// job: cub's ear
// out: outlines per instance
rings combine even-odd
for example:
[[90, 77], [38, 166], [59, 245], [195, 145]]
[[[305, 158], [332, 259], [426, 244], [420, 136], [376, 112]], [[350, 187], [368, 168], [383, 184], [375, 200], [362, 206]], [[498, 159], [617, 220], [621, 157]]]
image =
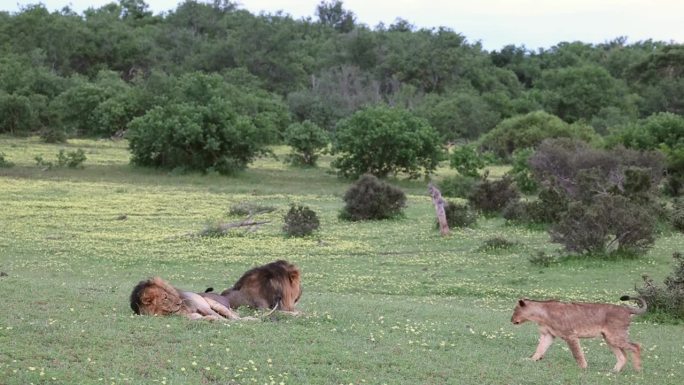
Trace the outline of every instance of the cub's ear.
[[518, 305], [522, 307], [526, 306], [525, 300], [524, 299], [521, 299], [518, 301]]

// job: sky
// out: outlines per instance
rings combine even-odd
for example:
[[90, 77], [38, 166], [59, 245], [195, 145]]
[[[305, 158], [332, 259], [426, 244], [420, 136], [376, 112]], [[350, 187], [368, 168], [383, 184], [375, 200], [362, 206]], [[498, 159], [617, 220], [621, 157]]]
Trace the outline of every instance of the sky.
[[[443, 26], [463, 35], [471, 43], [480, 42], [487, 51], [498, 50], [508, 44], [523, 45], [529, 49], [548, 48], [562, 41], [577, 41], [598, 44], [623, 36], [631, 43], [648, 39], [684, 43], [684, 0], [438, 0], [343, 0], [344, 8], [354, 13], [358, 22], [373, 28], [381, 22], [388, 26], [398, 18], [404, 19], [418, 28], [430, 28]], [[315, 9], [321, 0], [238, 0], [239, 7], [255, 14], [262, 12], [271, 13], [281, 10], [296, 19], [310, 17], [315, 18]], [[16, 12], [24, 5], [41, 2], [51, 11], [59, 10], [68, 5], [78, 13], [90, 7], [98, 7], [113, 1], [111, 0], [0, 0], [0, 10]], [[173, 0], [145, 0], [155, 14], [175, 9], [179, 1]]]

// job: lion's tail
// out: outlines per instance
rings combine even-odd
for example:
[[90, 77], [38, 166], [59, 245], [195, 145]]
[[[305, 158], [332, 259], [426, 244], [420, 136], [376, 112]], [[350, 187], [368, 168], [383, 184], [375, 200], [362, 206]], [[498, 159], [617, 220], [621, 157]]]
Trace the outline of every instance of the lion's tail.
[[631, 300], [639, 302], [639, 307], [635, 308], [633, 307], [627, 307], [627, 309], [631, 312], [629, 313], [635, 314], [637, 315], [646, 313], [647, 309], [647, 304], [645, 300], [643, 298], [639, 297], [631, 297], [627, 295], [624, 295], [619, 299], [623, 301], [627, 301]]

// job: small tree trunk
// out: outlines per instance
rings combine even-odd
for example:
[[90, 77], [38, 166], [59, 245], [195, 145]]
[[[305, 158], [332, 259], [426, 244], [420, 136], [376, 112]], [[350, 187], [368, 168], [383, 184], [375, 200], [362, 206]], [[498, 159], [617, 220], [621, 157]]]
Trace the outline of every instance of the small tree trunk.
[[441, 195], [441, 192], [430, 182], [428, 186], [430, 195], [431, 195], [433, 203], [435, 207], [436, 213], [440, 228], [440, 232], [443, 237], [449, 234], [449, 230], [448, 223], [446, 218], [445, 209], [445, 202]]

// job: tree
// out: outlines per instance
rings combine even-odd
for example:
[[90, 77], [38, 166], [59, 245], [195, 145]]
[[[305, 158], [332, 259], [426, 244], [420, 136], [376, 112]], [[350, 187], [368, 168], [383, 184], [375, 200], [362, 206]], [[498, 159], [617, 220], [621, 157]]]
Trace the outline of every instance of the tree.
[[591, 127], [579, 124], [571, 125], [562, 121], [558, 117], [542, 111], [536, 111], [527, 114], [513, 117], [502, 121], [492, 130], [485, 134], [480, 140], [480, 145], [483, 150], [492, 152], [503, 159], [508, 159], [516, 149], [534, 148], [546, 138], [574, 138], [589, 141], [593, 140], [596, 135]]
[[435, 170], [442, 154], [438, 135], [426, 120], [416, 117], [408, 111], [403, 109], [383, 107], [371, 107], [357, 112], [338, 124], [334, 141], [333, 152], [339, 155], [332, 165], [341, 175], [355, 177], [367, 173], [380, 177], [384, 177], [391, 173], [406, 172], [410, 178], [417, 178], [421, 173], [427, 175]]
[[331, 27], [339, 32], [345, 33], [349, 32], [354, 28], [355, 18], [354, 13], [343, 8], [343, 2], [339, 0], [334, 0], [330, 2], [321, 1], [316, 9], [316, 14], [318, 17], [321, 24]]
[[324, 130], [315, 124], [309, 121], [291, 124], [286, 130], [284, 136], [285, 143], [292, 147], [293, 152], [290, 156], [290, 160], [293, 164], [297, 164], [309, 166], [315, 166], [318, 157], [321, 150], [325, 148], [329, 142], [327, 134]]

